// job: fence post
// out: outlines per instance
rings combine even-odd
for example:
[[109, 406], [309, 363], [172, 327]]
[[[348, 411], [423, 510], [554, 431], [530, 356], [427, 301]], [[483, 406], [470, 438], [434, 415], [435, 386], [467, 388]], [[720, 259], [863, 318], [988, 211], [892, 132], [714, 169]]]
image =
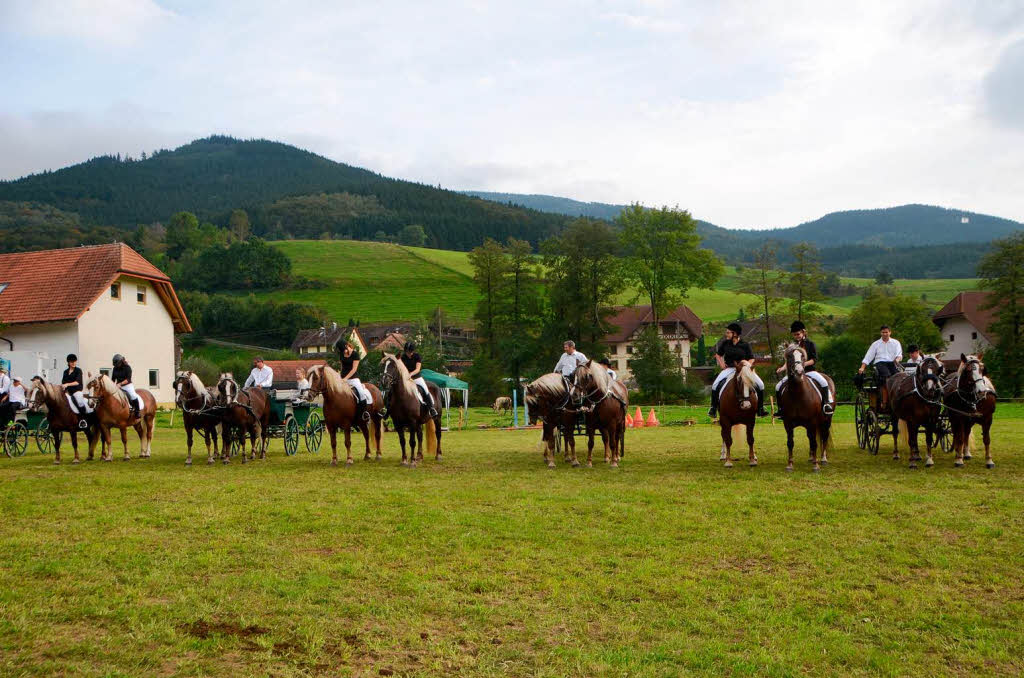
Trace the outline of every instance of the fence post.
[[517, 393], [517, 389], [514, 388], [513, 391], [512, 402], [513, 408], [513, 427], [518, 429], [518, 410]]

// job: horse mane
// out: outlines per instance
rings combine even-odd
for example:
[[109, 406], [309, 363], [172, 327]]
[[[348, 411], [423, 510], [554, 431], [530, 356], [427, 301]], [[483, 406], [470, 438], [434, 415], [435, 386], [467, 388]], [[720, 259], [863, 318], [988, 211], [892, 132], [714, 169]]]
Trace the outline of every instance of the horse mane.
[[393, 354], [385, 353], [382, 362], [390, 362], [395, 365], [398, 372], [400, 385], [405, 395], [415, 398], [418, 398], [414, 385], [410, 377], [409, 372], [403, 363]]
[[58, 385], [50, 383], [42, 376], [37, 375], [33, 377], [33, 381], [38, 380], [45, 397], [58, 402], [63, 399], [62, 389], [60, 389]]
[[559, 373], [552, 372], [543, 375], [527, 385], [527, 391], [526, 398], [528, 402], [536, 403], [541, 398], [562, 398], [565, 394], [565, 386], [562, 377]]
[[339, 373], [330, 366], [326, 364], [322, 365], [316, 365], [309, 368], [306, 374], [307, 379], [313, 374], [318, 372], [321, 376], [325, 391], [329, 390], [333, 393], [341, 394], [350, 393], [350, 389], [345, 388], [345, 385]]
[[106, 394], [118, 399], [123, 404], [128, 405], [128, 400], [127, 396], [121, 388], [115, 384], [109, 376], [103, 373], [101, 373], [92, 380], [97, 382], [101, 388]]
[[753, 372], [752, 367], [745, 365], [743, 365], [738, 372], [737, 375], [749, 388], [756, 388], [755, 383], [752, 378]]
[[189, 382], [195, 394], [200, 395], [207, 389], [201, 380], [195, 372], [187, 372], [186, 375]]
[[786, 347], [784, 352], [784, 356], [787, 357], [796, 351], [801, 351], [806, 358], [806, 351], [796, 343], [789, 343]]
[[591, 361], [578, 367], [577, 369], [585, 369], [584, 374], [589, 374], [594, 382], [595, 388], [603, 393], [607, 393], [610, 389], [610, 384], [611, 380], [606, 367], [598, 362]]

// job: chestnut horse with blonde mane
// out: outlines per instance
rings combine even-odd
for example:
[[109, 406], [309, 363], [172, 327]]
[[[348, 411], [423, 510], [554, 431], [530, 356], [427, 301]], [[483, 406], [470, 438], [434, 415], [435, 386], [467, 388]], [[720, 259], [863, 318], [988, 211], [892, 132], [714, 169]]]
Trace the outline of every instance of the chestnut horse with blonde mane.
[[719, 400], [719, 422], [721, 429], [722, 445], [720, 458], [726, 468], [732, 468], [731, 447], [733, 443], [733, 435], [745, 435], [749, 450], [749, 463], [751, 467], [757, 466], [758, 460], [754, 450], [754, 429], [758, 407], [757, 391], [752, 376], [752, 369], [745, 364], [729, 379], [728, 383], [721, 385], [721, 394]]
[[245, 453], [245, 434], [249, 433], [250, 449], [249, 460], [256, 458], [256, 439], [260, 439], [260, 458], [265, 459], [269, 440], [270, 412], [269, 394], [257, 386], [241, 389], [231, 373], [221, 373], [217, 388], [217, 404], [221, 406], [222, 432], [222, 461], [226, 465], [229, 461], [232, 430], [242, 431], [242, 442], [240, 455], [243, 465], [247, 461]]
[[[203, 435], [208, 454], [208, 464], [213, 464], [218, 453], [218, 439], [221, 420], [216, 404], [216, 390], [212, 387], [205, 387], [198, 375], [190, 371], [180, 373], [175, 382], [175, 403], [181, 409], [187, 442], [187, 451], [186, 466], [192, 466], [193, 431], [198, 429]], [[229, 452], [225, 448], [224, 456]]]
[[88, 460], [92, 460], [98, 436], [94, 415], [89, 415], [90, 425], [85, 430], [78, 428], [79, 418], [68, 403], [65, 391], [60, 385], [48, 383], [42, 376], [34, 376], [31, 382], [33, 387], [28, 398], [29, 407], [36, 412], [40, 407], [45, 406], [49, 431], [54, 442], [55, 459], [54, 464], [61, 464], [60, 448], [64, 431], [70, 433], [74, 456], [72, 463], [80, 463], [77, 440], [78, 433], [84, 433], [88, 442]]
[[573, 374], [574, 388], [583, 398], [584, 408], [589, 410], [586, 417], [586, 431], [588, 442], [587, 467], [592, 467], [592, 453], [594, 445], [594, 430], [599, 431], [604, 445], [605, 461], [613, 468], [617, 468], [624, 452], [625, 422], [626, 409], [628, 405], [628, 393], [624, 384], [611, 378], [605, 366], [592, 360], [577, 367]]
[[[402, 454], [402, 465], [416, 466], [417, 460], [423, 460], [423, 448], [425, 442], [428, 453], [434, 454], [437, 461], [442, 459], [440, 406], [436, 407], [439, 415], [435, 418], [430, 417], [429, 412], [420, 402], [413, 382], [406, 367], [395, 355], [386, 353], [381, 361], [383, 368], [381, 380], [387, 412], [398, 433]], [[430, 394], [435, 404], [442, 403], [440, 391], [435, 384], [427, 382]], [[405, 440], [405, 432], [408, 428], [410, 435], [410, 452], [407, 463]], [[426, 440], [424, 441], [423, 427], [426, 427]], [[419, 446], [419, 452], [417, 457], [417, 442]]]
[[145, 389], [135, 389], [142, 403], [138, 418], [132, 415], [132, 410], [127, 394], [104, 373], [94, 377], [89, 373], [90, 380], [85, 386], [91, 393], [102, 441], [101, 460], [112, 461], [111, 436], [111, 429], [116, 428], [120, 430], [124, 453], [123, 461], [131, 460], [127, 446], [127, 428], [134, 428], [140, 439], [140, 458], [149, 458], [151, 454], [151, 447], [155, 426], [156, 402], [152, 393]]
[[[806, 350], [797, 344], [790, 344], [786, 349], [785, 354], [787, 379], [778, 397], [783, 410], [782, 418], [787, 437], [788, 457], [786, 471], [793, 472], [794, 429], [804, 427], [809, 443], [810, 457], [814, 472], [819, 472], [821, 464], [828, 464], [827, 451], [831, 443], [831, 432], [832, 414], [825, 414], [820, 390], [817, 384], [806, 377], [804, 362], [807, 358]], [[834, 400], [835, 388], [833, 381], [827, 375], [823, 375]]]
[[953, 433], [953, 443], [955, 455], [954, 466], [963, 467], [965, 460], [971, 459], [970, 448], [973, 438], [972, 428], [976, 424], [981, 426], [987, 469], [994, 468], [995, 464], [991, 452], [991, 441], [990, 430], [996, 405], [997, 394], [993, 384], [985, 373], [984, 363], [976, 356], [961, 354], [961, 364], [951, 380], [944, 386], [944, 401]]
[[574, 433], [577, 413], [561, 374], [553, 372], [541, 376], [524, 386], [524, 400], [533, 416], [542, 421], [542, 444], [544, 448], [544, 458], [549, 468], [555, 468], [554, 454], [559, 425], [566, 431], [565, 459], [574, 467], [580, 466], [575, 454]]
[[356, 418], [357, 406], [357, 399], [352, 387], [342, 379], [339, 373], [328, 365], [317, 365], [309, 368], [306, 375], [311, 385], [305, 397], [311, 401], [321, 394], [323, 398], [323, 419], [329, 433], [332, 447], [332, 466], [337, 465], [337, 433], [339, 429], [344, 431], [344, 441], [347, 454], [346, 465], [353, 465], [351, 438], [351, 430], [354, 428], [362, 432], [365, 442], [365, 461], [371, 458], [371, 442], [376, 451], [376, 459], [381, 460], [381, 442], [384, 402], [379, 390], [374, 384], [364, 384], [374, 401], [365, 410], [369, 415], [369, 420]]

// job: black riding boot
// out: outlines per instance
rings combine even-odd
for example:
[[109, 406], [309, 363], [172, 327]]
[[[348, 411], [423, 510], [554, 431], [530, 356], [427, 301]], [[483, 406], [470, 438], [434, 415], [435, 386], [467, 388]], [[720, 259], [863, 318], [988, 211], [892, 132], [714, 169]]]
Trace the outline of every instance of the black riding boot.
[[132, 418], [138, 418], [140, 414], [140, 411], [138, 403], [136, 400], [131, 400], [131, 414]]
[[357, 405], [355, 417], [356, 421], [367, 420], [369, 419], [369, 414], [367, 410], [367, 405], [361, 397], [357, 397], [356, 404]]
[[714, 418], [717, 416], [717, 412], [719, 405], [719, 400], [718, 391], [713, 389], [711, 393], [711, 405], [708, 411], [709, 417]]
[[783, 409], [781, 397], [781, 392], [776, 391], [778, 396], [775, 407], [774, 415], [777, 419], [783, 417]]
[[829, 401], [830, 392], [827, 386], [823, 387], [819, 385], [819, 390], [821, 394], [823, 407], [823, 411], [826, 415], [830, 415], [834, 413], [834, 407]]
[[768, 416], [768, 413], [765, 407], [764, 389], [754, 387], [758, 398], [758, 406], [757, 417], [763, 417]]

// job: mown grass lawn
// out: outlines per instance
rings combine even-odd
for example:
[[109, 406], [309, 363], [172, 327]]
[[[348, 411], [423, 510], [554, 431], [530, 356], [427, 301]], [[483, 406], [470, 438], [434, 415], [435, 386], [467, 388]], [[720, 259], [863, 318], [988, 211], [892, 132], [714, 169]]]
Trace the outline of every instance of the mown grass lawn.
[[782, 427], [758, 426], [759, 468], [720, 468], [717, 431], [705, 425], [630, 431], [624, 466], [546, 470], [536, 449], [537, 431], [465, 431], [445, 437], [446, 459], [411, 469], [398, 466], [396, 439], [387, 435], [385, 460], [331, 468], [328, 450], [286, 458], [277, 439], [266, 462], [184, 468], [182, 430], [168, 430], [163, 416], [151, 460], [55, 466], [38, 452], [0, 463], [0, 675], [581, 675], [1019, 675], [1024, 668], [1024, 582], [1021, 578], [1024, 504], [1021, 419], [1000, 418], [995, 429], [996, 469], [986, 472], [978, 456], [960, 471], [941, 453], [936, 468], [916, 471], [855, 449], [851, 424], [837, 423], [839, 446], [821, 475], [809, 472], [801, 443], [798, 472], [786, 475]]

